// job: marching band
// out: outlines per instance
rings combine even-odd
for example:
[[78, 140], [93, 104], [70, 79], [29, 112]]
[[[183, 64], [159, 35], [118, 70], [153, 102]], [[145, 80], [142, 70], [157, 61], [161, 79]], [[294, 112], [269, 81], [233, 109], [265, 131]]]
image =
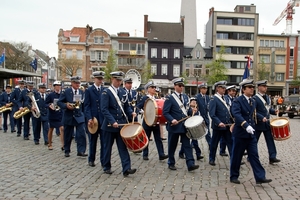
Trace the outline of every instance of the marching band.
[[[194, 97], [190, 98], [184, 92], [184, 78], [180, 77], [173, 80], [174, 92], [165, 96], [162, 100], [155, 97], [158, 91], [158, 87], [153, 81], [149, 81], [145, 86], [146, 95], [140, 97], [138, 92], [132, 88], [135, 77], [125, 77], [124, 73], [120, 71], [111, 72], [111, 83], [110, 87], [104, 87], [104, 80], [105, 72], [96, 70], [93, 74], [94, 81], [91, 86], [87, 84], [81, 85], [81, 77], [70, 77], [71, 84], [70, 88], [62, 89], [61, 81], [55, 81], [53, 91], [47, 91], [45, 83], [38, 84], [38, 89], [34, 88], [35, 84], [29, 81], [19, 80], [18, 85], [12, 92], [12, 85], [7, 85], [4, 93], [0, 95], [0, 113], [3, 113], [3, 124], [4, 134], [8, 131], [8, 117], [10, 122], [10, 129], [12, 133], [17, 132], [18, 138], [23, 133], [24, 140], [30, 140], [30, 120], [32, 124], [34, 144], [39, 145], [40, 136], [42, 130], [44, 143], [49, 150], [53, 150], [53, 129], [59, 129], [60, 147], [66, 157], [70, 157], [72, 140], [74, 135], [77, 147], [77, 156], [84, 157], [88, 156], [87, 162], [89, 166], [94, 167], [97, 153], [97, 149], [100, 149], [100, 163], [105, 174], [113, 174], [111, 159], [112, 151], [112, 145], [116, 142], [122, 166], [122, 172], [124, 176], [136, 173], [137, 169], [132, 167], [129, 151], [136, 147], [142, 154], [143, 161], [149, 160], [149, 144], [151, 133], [153, 133], [159, 160], [168, 159], [167, 163], [169, 170], [177, 170], [175, 154], [179, 139], [181, 143], [180, 157], [185, 158], [188, 171], [194, 171], [200, 167], [196, 163], [191, 149], [195, 148], [197, 161], [209, 156], [209, 165], [216, 166], [215, 159], [219, 142], [221, 137], [226, 145], [230, 156], [230, 182], [237, 184], [241, 183], [238, 179], [240, 167], [245, 150], [248, 152], [248, 159], [253, 169], [256, 182], [258, 184], [271, 182], [271, 179], [266, 179], [266, 173], [259, 160], [257, 148], [257, 142], [262, 131], [264, 133], [270, 155], [269, 160], [271, 164], [281, 162], [276, 157], [276, 149], [272, 136], [269, 119], [270, 115], [278, 112], [268, 106], [270, 100], [264, 97], [267, 81], [256, 82], [260, 92], [253, 97], [254, 81], [247, 80], [240, 83], [242, 95], [238, 97], [230, 96], [229, 91], [236, 92], [237, 86], [226, 86], [226, 80], [214, 83], [215, 95], [210, 98], [207, 93], [207, 83], [199, 85], [199, 93]], [[138, 125], [138, 130], [129, 129], [129, 134], [133, 142], [130, 148], [122, 133], [123, 127], [132, 125]], [[164, 153], [164, 147], [160, 129], [161, 125], [165, 125], [168, 132], [167, 154]], [[210, 150], [206, 156], [201, 152], [197, 139], [205, 137]], [[198, 115], [204, 121], [193, 127], [188, 127], [184, 121]], [[141, 133], [147, 138], [146, 142], [142, 143], [142, 139], [134, 140]], [[201, 130], [201, 135], [194, 138], [188, 135]], [[138, 114], [142, 115], [142, 126], [138, 121]], [[97, 147], [99, 137], [100, 148]], [[138, 88], [140, 83], [134, 83]], [[22, 133], [22, 118], [24, 123]], [[211, 136], [210, 129], [214, 130]], [[227, 89], [228, 94], [224, 95]], [[220, 153], [225, 154], [225, 150]]]

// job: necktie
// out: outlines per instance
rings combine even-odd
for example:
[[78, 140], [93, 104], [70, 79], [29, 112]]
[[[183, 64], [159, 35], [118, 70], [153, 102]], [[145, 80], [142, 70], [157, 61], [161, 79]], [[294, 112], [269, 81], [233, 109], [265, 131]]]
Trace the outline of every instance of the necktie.
[[130, 99], [132, 98], [132, 94], [130, 90], [128, 91]]
[[100, 91], [100, 87], [99, 86], [97, 90], [99, 94]]
[[252, 106], [252, 98], [249, 98], [249, 105]]
[[77, 90], [75, 90], [74, 94], [75, 92], [75, 96], [77, 94]]
[[180, 101], [182, 102], [182, 94], [179, 94]]
[[224, 101], [224, 96], [222, 94], [222, 98]]
[[267, 102], [267, 96], [265, 95], [263, 95], [264, 100]]
[[44, 95], [43, 93], [42, 95], [42, 99], [45, 100]]

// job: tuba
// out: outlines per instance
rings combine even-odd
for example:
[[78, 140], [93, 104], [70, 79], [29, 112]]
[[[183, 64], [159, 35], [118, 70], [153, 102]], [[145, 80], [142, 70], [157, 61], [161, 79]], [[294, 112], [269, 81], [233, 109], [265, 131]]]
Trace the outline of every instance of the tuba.
[[132, 84], [132, 89], [134, 90], [138, 89], [141, 83], [141, 76], [138, 71], [134, 69], [131, 69], [127, 71], [125, 75], [126, 78], [131, 78], [133, 83]]
[[13, 103], [11, 102], [7, 104], [9, 104], [9, 107], [5, 107], [7, 106], [5, 105], [1, 107], [0, 108], [0, 113], [7, 111], [12, 111], [12, 107]]
[[34, 107], [37, 109], [35, 110], [31, 110], [32, 114], [35, 118], [39, 118], [40, 116], [40, 111], [36, 102], [37, 102], [37, 101], [34, 96], [34, 93], [32, 92], [30, 92], [26, 95], [31, 99], [32, 103], [32, 107]]

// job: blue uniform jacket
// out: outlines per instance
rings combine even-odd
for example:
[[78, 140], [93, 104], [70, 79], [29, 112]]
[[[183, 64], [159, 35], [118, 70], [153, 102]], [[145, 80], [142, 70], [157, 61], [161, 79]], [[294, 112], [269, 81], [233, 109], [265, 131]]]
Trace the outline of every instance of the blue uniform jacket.
[[[34, 95], [34, 96], [36, 100], [36, 102], [40, 111], [40, 121], [48, 121], [48, 111], [49, 103], [48, 105], [44, 99], [43, 100], [39, 92], [35, 92]], [[48, 95], [47, 94], [43, 94], [45, 95], [45, 99], [46, 99]], [[29, 100], [30, 104], [32, 102], [30, 98]]]
[[[133, 105], [132, 107], [130, 103], [134, 100], [137, 105], [138, 101], [138, 95], [136, 91], [135, 90], [131, 90], [131, 95], [127, 92], [126, 88], [123, 88], [126, 93], [127, 94], [129, 103], [132, 110], [134, 110], [134, 109]], [[136, 116], [135, 121], [137, 121], [137, 117]], [[138, 111], [135, 112], [138, 113]]]
[[[120, 132], [120, 128], [122, 128], [123, 127], [116, 128], [112, 127], [108, 127], [108, 125], [113, 125], [116, 121], [118, 124], [122, 124], [127, 123], [126, 117], [124, 115], [115, 98], [115, 97], [109, 89], [105, 89], [102, 93], [102, 97], [101, 110], [104, 116], [104, 120], [101, 129], [108, 132]], [[119, 98], [122, 104], [124, 112], [128, 118], [128, 121], [131, 122], [132, 118], [132, 112], [133, 112], [129, 105], [126, 92], [122, 89], [120, 87], [119, 92]]]
[[[175, 99], [172, 95], [170, 95], [166, 97], [164, 104], [163, 110], [163, 114], [167, 121], [167, 125], [166, 127], [169, 132], [176, 133], [186, 133], [187, 131], [184, 125], [184, 121], [183, 121], [176, 125], [172, 126], [171, 125], [172, 120], [175, 119], [178, 121], [182, 119], [183, 118], [187, 117], [182, 111], [180, 107]], [[183, 104], [185, 108], [187, 108], [187, 104], [189, 101], [188, 96], [185, 94], [183, 94], [183, 98], [184, 100]], [[187, 110], [187, 114], [190, 115], [191, 111]]]
[[276, 114], [274, 109], [272, 108], [271, 107], [271, 102], [269, 97], [267, 95], [267, 105], [269, 105], [269, 109], [268, 111], [264, 104], [264, 103], [260, 98], [255, 95], [255, 96], [252, 97], [256, 100], [256, 104], [257, 120], [256, 129], [262, 131], [271, 129], [270, 128], [270, 122], [269, 120], [265, 122], [262, 121], [265, 116], [268, 119], [270, 119], [270, 114], [276, 115], [274, 114]]
[[255, 129], [255, 125], [254, 112], [256, 106], [256, 102], [253, 98], [251, 101], [252, 101], [251, 106], [245, 97], [246, 96], [242, 95], [238, 97], [232, 102], [231, 111], [231, 112], [235, 120], [235, 124], [232, 133], [234, 137], [243, 138], [250, 138], [254, 135], [247, 133], [246, 128], [250, 125], [254, 129]]
[[19, 88], [15, 88], [12, 93], [11, 96], [11, 102], [13, 102], [13, 108], [15, 111], [19, 109], [18, 105], [18, 101], [21, 94], [21, 89]]
[[[31, 109], [31, 103], [30, 105], [29, 100], [30, 98], [26, 95], [30, 92], [29, 91], [28, 89], [24, 89], [21, 93], [20, 95], [17, 104], [18, 102], [18, 106], [19, 108], [21, 107], [25, 108], [23, 107], [29, 107], [27, 108]], [[33, 93], [36, 91], [32, 91]]]
[[[84, 115], [82, 111], [82, 105], [81, 103], [79, 109], [75, 109], [71, 110], [67, 109], [67, 107], [66, 103], [75, 103], [73, 100], [74, 93], [73, 92], [72, 88], [69, 88], [62, 92], [58, 101], [57, 104], [60, 108], [65, 110], [63, 117], [63, 123], [67, 125], [73, 126], [77, 126], [78, 124], [83, 123], [85, 122], [84, 117]], [[83, 95], [83, 94], [82, 90], [78, 90], [79, 92], [79, 94]]]
[[207, 95], [206, 94], [204, 98], [202, 94], [197, 94], [196, 99], [197, 97], [197, 102], [198, 110], [200, 111], [201, 115], [202, 116], [204, 120], [206, 125], [210, 124], [209, 123], [208, 108], [210, 100], [209, 96]]
[[11, 102], [11, 98], [12, 94], [11, 92], [9, 96], [6, 92], [3, 92], [0, 96], [0, 106], [5, 106], [6, 104]]
[[226, 127], [220, 127], [218, 126], [221, 122], [225, 124], [230, 124], [233, 122], [230, 115], [228, 108], [229, 107], [224, 105], [224, 103], [217, 97], [215, 96], [214, 95], [209, 104], [209, 113], [212, 120], [211, 127], [212, 129], [219, 130], [226, 130]]
[[98, 121], [99, 127], [103, 122], [104, 118], [102, 113], [101, 110], [102, 98], [101, 98], [103, 90], [104, 90], [102, 85], [99, 93], [96, 88], [95, 85], [92, 85], [92, 86], [85, 90], [84, 113], [87, 120], [87, 121], [95, 117]]
[[[57, 111], [53, 110], [50, 108], [48, 108], [49, 112], [48, 110], [48, 116], [49, 120], [62, 121], [63, 114], [63, 110], [61, 109], [60, 109]], [[49, 105], [53, 103], [54, 99], [59, 99], [60, 97], [60, 93], [52, 92], [51, 93], [47, 95], [46, 102]]]
[[233, 101], [235, 98], [233, 97], [232, 99], [232, 97], [228, 95], [224, 95], [224, 99], [225, 99], [227, 105], [230, 106], [231, 106]]

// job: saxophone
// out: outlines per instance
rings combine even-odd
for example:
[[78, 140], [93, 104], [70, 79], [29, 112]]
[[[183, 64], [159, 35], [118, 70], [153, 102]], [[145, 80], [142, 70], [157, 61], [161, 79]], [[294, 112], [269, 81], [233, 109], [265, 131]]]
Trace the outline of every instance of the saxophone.
[[9, 107], [5, 107], [7, 106], [5, 105], [1, 107], [0, 108], [0, 113], [7, 111], [12, 111], [12, 107], [13, 103], [11, 102], [7, 104], [9, 104]]

